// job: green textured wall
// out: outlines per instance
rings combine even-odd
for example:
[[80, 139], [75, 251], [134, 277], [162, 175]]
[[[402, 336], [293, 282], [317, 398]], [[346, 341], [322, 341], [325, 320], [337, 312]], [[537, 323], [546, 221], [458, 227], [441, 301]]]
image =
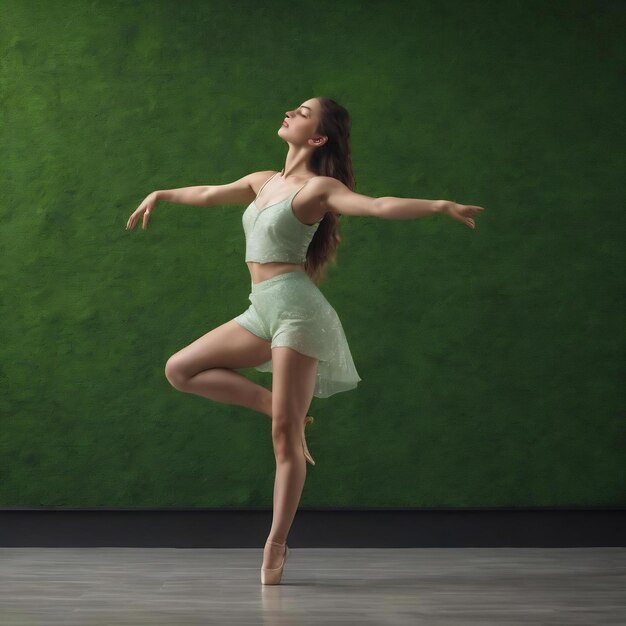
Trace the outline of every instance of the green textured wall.
[[[374, 196], [442, 198], [485, 207], [474, 231], [444, 216], [404, 221], [343, 217], [338, 264], [320, 287], [341, 317], [362, 381], [357, 390], [313, 401], [310, 412], [317, 420], [306, 436], [317, 465], [309, 470], [300, 506], [502, 506], [613, 505], [626, 503], [624, 403], [624, 3], [587, 1], [370, 2], [318, 0], [297, 2], [47, 1], [6, 0], [0, 4], [1, 104], [1, 289], [0, 506], [271, 506], [274, 466], [269, 419], [265, 415], [174, 390], [163, 374], [168, 356], [247, 308], [250, 279], [243, 258], [242, 206], [194, 207], [161, 202], [146, 229], [124, 230], [129, 215], [151, 190], [206, 184], [224, 184], [255, 170], [282, 168], [287, 148], [276, 133], [285, 110], [320, 94], [346, 105], [353, 118], [353, 158], [358, 192]], [[241, 370], [269, 388], [271, 374]]]

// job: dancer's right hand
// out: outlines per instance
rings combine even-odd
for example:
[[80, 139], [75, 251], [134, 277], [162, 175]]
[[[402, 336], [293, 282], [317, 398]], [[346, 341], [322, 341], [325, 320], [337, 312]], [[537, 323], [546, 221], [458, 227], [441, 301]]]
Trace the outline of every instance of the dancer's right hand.
[[136, 210], [132, 213], [127, 222], [126, 229], [132, 229], [140, 218], [143, 217], [142, 229], [146, 229], [149, 217], [157, 201], [155, 192], [152, 192], [144, 199]]

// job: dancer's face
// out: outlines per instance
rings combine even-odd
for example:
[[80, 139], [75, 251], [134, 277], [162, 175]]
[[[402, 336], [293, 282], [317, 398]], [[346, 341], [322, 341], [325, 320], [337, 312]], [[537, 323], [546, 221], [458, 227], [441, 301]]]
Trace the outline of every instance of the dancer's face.
[[318, 100], [314, 98], [304, 102], [298, 107], [292, 110], [286, 112], [286, 116], [282, 125], [278, 132], [280, 136], [291, 143], [299, 144], [305, 143], [310, 139], [320, 138], [315, 132], [319, 123], [321, 110]]

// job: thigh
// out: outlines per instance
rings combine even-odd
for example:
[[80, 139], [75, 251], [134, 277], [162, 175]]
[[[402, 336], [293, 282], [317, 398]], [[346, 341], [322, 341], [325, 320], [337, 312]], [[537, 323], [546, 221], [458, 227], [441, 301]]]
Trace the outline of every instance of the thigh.
[[318, 359], [304, 355], [292, 348], [281, 346], [272, 349], [273, 374], [272, 379], [272, 415], [277, 424], [286, 421], [301, 425], [311, 403], [316, 380]]
[[217, 327], [174, 354], [167, 361], [166, 370], [174, 371], [178, 376], [191, 377], [201, 371], [213, 368], [225, 368], [234, 369], [252, 367], [268, 361], [272, 358], [270, 342], [254, 334], [242, 326], [233, 319]]

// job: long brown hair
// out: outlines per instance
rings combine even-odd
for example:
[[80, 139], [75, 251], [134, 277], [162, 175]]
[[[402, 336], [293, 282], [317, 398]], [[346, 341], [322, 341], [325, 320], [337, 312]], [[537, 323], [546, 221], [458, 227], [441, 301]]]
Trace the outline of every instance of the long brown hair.
[[[324, 97], [316, 97], [321, 105], [321, 120], [315, 132], [328, 137], [328, 141], [313, 152], [310, 167], [319, 175], [332, 177], [342, 181], [351, 191], [356, 187], [353, 173], [350, 141], [351, 119], [348, 111], [334, 100]], [[305, 271], [317, 285], [326, 279], [326, 269], [329, 264], [336, 265], [336, 253], [341, 240], [339, 232], [339, 215], [328, 211], [321, 221], [308, 248], [305, 263]]]

